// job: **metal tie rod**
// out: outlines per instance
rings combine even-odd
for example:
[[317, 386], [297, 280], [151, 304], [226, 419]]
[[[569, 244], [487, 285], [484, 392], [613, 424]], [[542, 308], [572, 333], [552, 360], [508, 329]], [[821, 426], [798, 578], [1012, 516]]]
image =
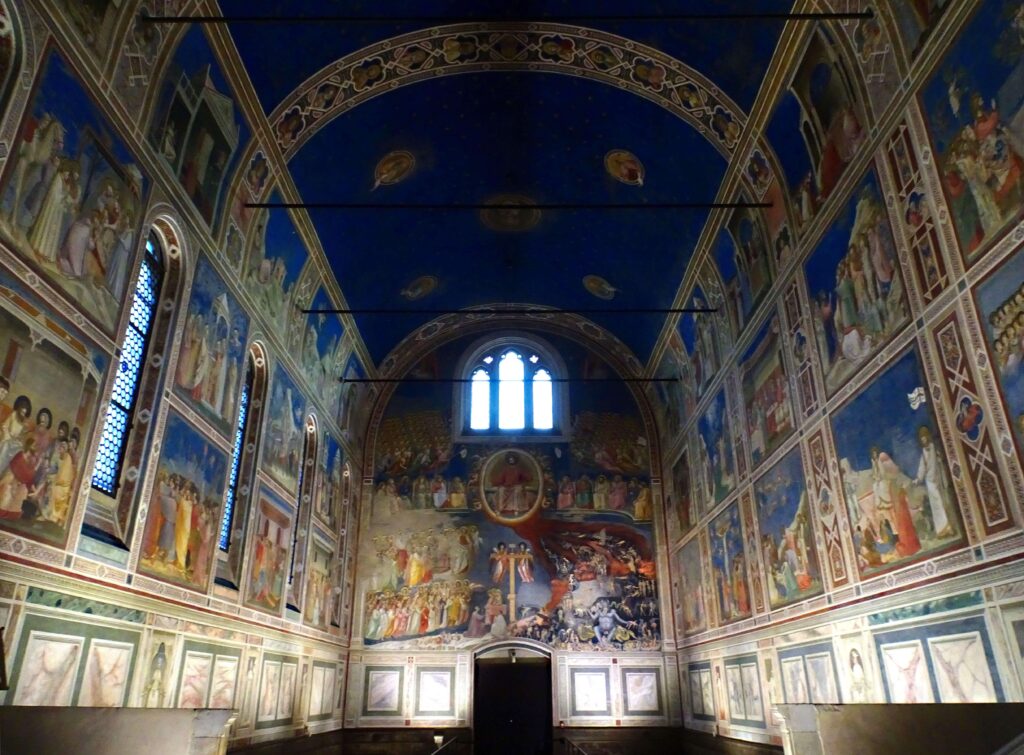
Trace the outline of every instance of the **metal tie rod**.
[[[468, 384], [473, 382], [472, 378], [430, 378], [412, 377], [390, 378], [348, 378], [340, 377], [338, 381], [344, 384], [382, 384], [405, 383], [452, 384]], [[549, 382], [556, 383], [671, 383], [679, 382], [679, 378], [655, 377], [648, 378], [636, 377], [581, 378], [551, 378]]]
[[255, 209], [328, 209], [351, 210], [464, 210], [472, 211], [487, 210], [603, 210], [671, 210], [694, 209], [754, 209], [769, 208], [774, 205], [769, 202], [679, 202], [657, 203], [535, 203], [513, 202], [503, 203], [493, 202], [471, 203], [376, 203], [354, 202], [249, 202], [244, 207]]
[[598, 314], [602, 315], [635, 314], [715, 313], [719, 308], [697, 307], [687, 308], [632, 308], [610, 309], [593, 308], [571, 309], [486, 308], [480, 309], [397, 309], [375, 308], [366, 309], [342, 308], [304, 308], [299, 311], [304, 314], [392, 315], [480, 315], [503, 314], [533, 315], [572, 314]]
[[519, 18], [497, 15], [457, 16], [423, 15], [397, 16], [365, 15], [211, 15], [160, 16], [140, 15], [141, 20], [146, 23], [171, 25], [192, 24], [410, 24], [441, 25], [471, 23], [506, 24], [603, 22], [608, 23], [636, 23], [768, 21], [868, 20], [874, 18], [873, 10], [844, 12], [763, 12], [751, 11], [730, 13], [726, 12], [690, 12], [658, 14], [541, 15]]

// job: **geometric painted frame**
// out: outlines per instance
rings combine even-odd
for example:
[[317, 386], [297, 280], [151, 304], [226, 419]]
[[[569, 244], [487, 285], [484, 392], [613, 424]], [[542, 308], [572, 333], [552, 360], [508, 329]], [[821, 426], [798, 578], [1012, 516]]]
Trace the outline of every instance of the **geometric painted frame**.
[[[787, 704], [793, 704], [801, 701], [791, 701], [786, 688], [784, 670], [786, 666], [786, 661], [799, 661], [804, 674], [803, 679], [808, 698], [804, 703], [831, 704], [842, 704], [841, 686], [832, 643], [827, 642], [783, 648], [778, 651], [780, 676], [781, 674], [784, 699]], [[828, 667], [831, 674], [831, 690], [835, 695], [836, 699], [830, 700], [812, 700], [811, 668], [809, 659], [813, 660], [824, 659], [827, 655]]]
[[[241, 654], [241, 649], [235, 647], [218, 645], [191, 640], [187, 640], [184, 644], [178, 663], [177, 684], [174, 699], [180, 703], [186, 660], [190, 653], [207, 653], [210, 657], [210, 673], [207, 682], [205, 700], [210, 701], [217, 663], [222, 659], [233, 659], [240, 664]], [[237, 696], [239, 689], [239, 681], [236, 670], [236, 677], [232, 697]]]
[[[573, 716], [585, 717], [589, 716], [598, 717], [612, 715], [611, 706], [610, 675], [608, 667], [572, 667], [570, 671], [571, 683], [571, 712]], [[603, 708], [595, 705], [590, 705], [582, 709], [577, 707], [578, 701], [578, 693], [584, 691], [592, 693], [597, 690], [592, 686], [597, 677], [601, 677], [600, 685], [603, 689]], [[588, 691], [579, 685], [585, 676], [590, 687]]]
[[[416, 705], [415, 716], [420, 717], [453, 717], [455, 713], [455, 666], [416, 666]], [[447, 681], [447, 701], [444, 708], [431, 707], [424, 709], [423, 686], [425, 674], [440, 678], [443, 674]]]
[[[714, 721], [716, 717], [714, 709], [715, 701], [715, 693], [714, 684], [711, 678], [711, 662], [704, 661], [687, 665], [690, 684], [691, 714], [694, 719], [705, 721]], [[693, 702], [695, 697], [694, 680], [697, 680], [700, 691], [701, 713], [697, 712], [695, 703]], [[710, 698], [711, 706], [710, 713], [705, 709], [704, 688], [705, 679], [711, 694]]]
[[[272, 728], [286, 725], [294, 719], [295, 696], [299, 681], [300, 660], [293, 656], [288, 656], [271, 653], [263, 653], [259, 684], [256, 689], [256, 695], [260, 694], [263, 689], [268, 666], [274, 665], [278, 668], [277, 692], [273, 711], [263, 716], [257, 715], [255, 729]], [[287, 666], [294, 669], [291, 681], [291, 715], [278, 715], [281, 707], [282, 694], [285, 690], [285, 676], [284, 671]]]
[[34, 635], [42, 641], [60, 641], [77, 646], [74, 674], [68, 694], [68, 705], [77, 705], [85, 675], [85, 667], [91, 654], [91, 646], [94, 640], [125, 646], [132, 646], [125, 678], [127, 683], [121, 700], [125, 700], [131, 695], [131, 686], [135, 677], [142, 631], [115, 628], [102, 625], [89, 624], [36, 614], [27, 614], [20, 630], [18, 647], [13, 659], [14, 672], [10, 679], [10, 690], [7, 695], [8, 704], [22, 697], [21, 676], [25, 670], [23, 662], [30, 638]]
[[[757, 657], [752, 655], [724, 659], [724, 663], [727, 691], [732, 682], [739, 681], [744, 709], [744, 715], [737, 715], [733, 708], [731, 695], [727, 694], [729, 720], [735, 724], [760, 728], [765, 728], [765, 707], [760, 685], [760, 674], [758, 666]], [[754, 684], [751, 692], [757, 694], [757, 701], [760, 712], [757, 716], [746, 715], [747, 699], [747, 672], [752, 671]]]
[[[314, 660], [310, 674], [311, 691], [307, 704], [307, 718], [311, 721], [316, 721], [328, 719], [332, 716], [335, 707], [334, 700], [334, 693], [337, 676], [337, 666], [333, 663]], [[313, 704], [314, 698], [312, 691], [315, 687], [317, 672], [321, 672], [321, 683], [320, 708], [317, 712], [313, 712]]]
[[[362, 715], [368, 717], [399, 717], [403, 715], [403, 699], [405, 680], [405, 666], [367, 666], [364, 671], [363, 700]], [[369, 695], [371, 679], [396, 678], [397, 682], [394, 698], [395, 703], [393, 707], [376, 707], [370, 710], [369, 703]]]
[[[623, 710], [623, 715], [634, 717], [640, 716], [659, 717], [664, 715], [663, 706], [663, 697], [661, 685], [661, 668], [652, 666], [636, 666], [630, 667], [622, 666], [620, 670]], [[654, 708], [640, 708], [634, 709], [630, 707], [630, 698], [628, 680], [628, 676], [642, 676], [654, 676]]]
[[942, 694], [936, 668], [937, 660], [933, 656], [933, 647], [936, 640], [963, 638], [973, 634], [980, 641], [989, 681], [996, 702], [1006, 702], [1005, 694], [995, 659], [995, 655], [985, 619], [981, 616], [969, 616], [936, 623], [874, 633], [875, 647], [882, 678], [886, 702], [892, 703], [893, 693], [888, 676], [883, 650], [892, 647], [908, 647], [915, 645], [920, 648], [929, 685], [923, 692], [931, 701], [942, 702]]

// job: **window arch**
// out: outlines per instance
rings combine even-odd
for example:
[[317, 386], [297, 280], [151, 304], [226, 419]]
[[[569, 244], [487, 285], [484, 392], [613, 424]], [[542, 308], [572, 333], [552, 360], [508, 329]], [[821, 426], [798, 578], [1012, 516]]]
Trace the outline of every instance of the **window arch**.
[[80, 535], [128, 550], [141, 522], [134, 514], [139, 503], [138, 491], [146, 477], [142, 474], [149, 458], [151, 436], [159, 410], [165, 365], [172, 346], [179, 298], [191, 279], [179, 224], [161, 208], [156, 209], [143, 227], [149, 229], [133, 262], [136, 272], [130, 288], [129, 308], [123, 314], [125, 321], [115, 368], [110, 376], [108, 403], [89, 453], [92, 460], [90, 470], [91, 490]]
[[334, 602], [332, 606], [331, 619], [332, 626], [338, 628], [343, 636], [347, 636], [352, 607], [351, 603], [353, 592], [350, 586], [354, 584], [354, 541], [352, 537], [357, 520], [352, 493], [352, 472], [350, 463], [346, 461], [343, 466], [342, 479], [342, 503], [339, 517], [338, 540], [338, 548], [334, 562], [333, 581]]
[[219, 535], [219, 549], [227, 553], [231, 542], [235, 508], [239, 501], [240, 475], [243, 458], [245, 454], [245, 440], [250, 418], [250, 407], [254, 392], [257, 374], [253, 352], [251, 349], [247, 356], [245, 373], [242, 387], [239, 396], [236, 428], [233, 443], [233, 451], [228, 483], [228, 488]]
[[217, 582], [233, 587], [237, 586], [241, 568], [250, 496], [253, 488], [267, 384], [267, 358], [263, 345], [257, 342], [251, 345], [246, 360], [245, 375], [238, 406], [238, 414], [228, 489], [219, 535], [219, 545], [221, 559], [218, 563]]
[[0, 115], [11, 102], [9, 97], [20, 74], [24, 58], [23, 44], [29, 53], [28, 60], [35, 60], [31, 42], [31, 29], [23, 28], [13, 3], [4, 0], [0, 0], [0, 73], [0, 103], [4, 103], [0, 108]]
[[101, 434], [92, 476], [92, 487], [109, 496], [116, 496], [119, 488], [128, 437], [133, 424], [143, 369], [149, 348], [164, 272], [162, 256], [156, 235], [151, 233], [147, 239], [132, 299], [129, 318], [122, 335], [117, 371]]
[[306, 419], [302, 461], [299, 476], [299, 494], [296, 506], [292, 535], [292, 547], [288, 575], [288, 607], [296, 611], [302, 604], [303, 580], [294, 578], [302, 573], [305, 567], [307, 538], [305, 534], [309, 529], [311, 510], [311, 504], [316, 482], [318, 438], [317, 422], [315, 416], [309, 415]]
[[457, 430], [457, 440], [514, 436], [518, 437], [561, 438], [568, 410], [567, 393], [565, 389], [566, 368], [553, 348], [538, 339], [509, 334], [479, 342], [469, 349], [460, 362], [456, 396], [457, 416], [461, 417], [461, 423]]

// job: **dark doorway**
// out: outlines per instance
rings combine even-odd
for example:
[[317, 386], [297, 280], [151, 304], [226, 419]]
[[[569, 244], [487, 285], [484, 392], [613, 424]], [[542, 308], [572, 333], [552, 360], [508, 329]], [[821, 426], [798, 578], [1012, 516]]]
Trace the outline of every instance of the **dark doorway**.
[[541, 657], [512, 657], [483, 658], [476, 660], [473, 703], [474, 713], [474, 751], [479, 755], [548, 755], [552, 749], [552, 708], [550, 659]]

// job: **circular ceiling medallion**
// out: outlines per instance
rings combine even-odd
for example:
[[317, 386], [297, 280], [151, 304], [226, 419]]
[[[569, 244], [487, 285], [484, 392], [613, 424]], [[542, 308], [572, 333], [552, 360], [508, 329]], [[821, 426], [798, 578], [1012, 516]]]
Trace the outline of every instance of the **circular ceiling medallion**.
[[632, 153], [626, 150], [616, 149], [610, 151], [605, 155], [604, 162], [605, 168], [609, 175], [620, 182], [633, 186], [644, 186], [645, 169], [641, 161]]
[[541, 506], [543, 495], [543, 474], [540, 464], [533, 456], [519, 449], [504, 449], [493, 454], [482, 463], [480, 478], [480, 494], [483, 507], [488, 515], [499, 523], [513, 525], [524, 522], [531, 518]]
[[617, 289], [610, 284], [607, 280], [600, 276], [590, 274], [583, 277], [582, 282], [583, 286], [589, 293], [598, 298], [605, 300], [610, 300], [614, 298]]
[[374, 184], [371, 190], [375, 190], [381, 186], [387, 186], [399, 183], [408, 177], [414, 170], [416, 163], [414, 155], [406, 150], [391, 151], [377, 162], [374, 172]]
[[400, 295], [404, 298], [410, 301], [416, 301], [429, 295], [437, 288], [439, 281], [437, 277], [432, 275], [424, 275], [415, 279], [400, 291]]
[[500, 194], [486, 200], [486, 204], [491, 206], [480, 211], [480, 220], [487, 227], [500, 232], [523, 232], [534, 228], [541, 219], [541, 211], [535, 206], [536, 202], [527, 196], [516, 194]]

